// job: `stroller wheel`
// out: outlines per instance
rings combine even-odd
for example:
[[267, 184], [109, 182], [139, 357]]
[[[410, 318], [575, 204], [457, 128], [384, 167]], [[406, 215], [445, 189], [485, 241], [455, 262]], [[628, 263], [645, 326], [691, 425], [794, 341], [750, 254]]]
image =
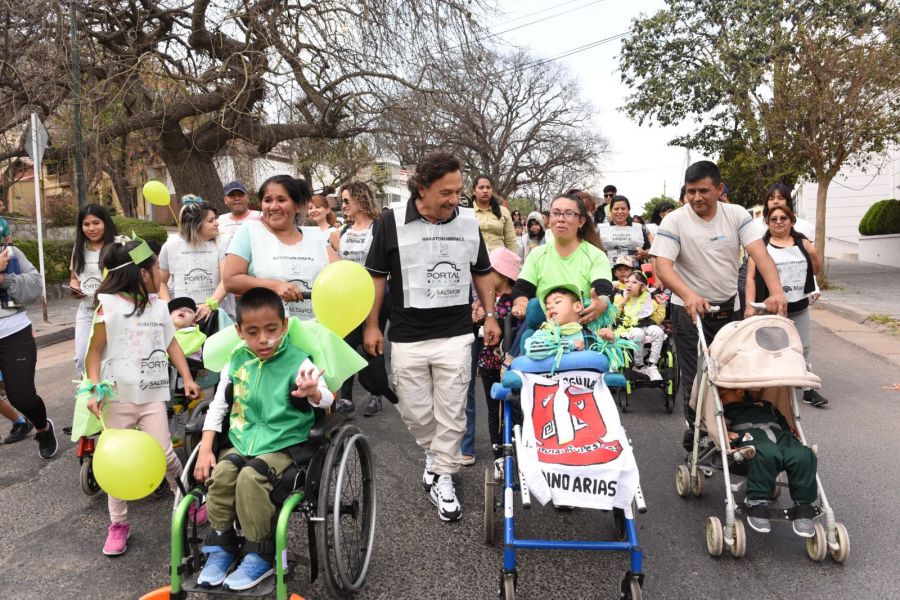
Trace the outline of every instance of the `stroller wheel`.
[[835, 533], [837, 546], [837, 549], [832, 549], [831, 554], [832, 558], [835, 562], [842, 563], [849, 557], [850, 549], [850, 544], [848, 532], [845, 526], [840, 523], [835, 523]]
[[707, 518], [706, 527], [706, 538], [707, 550], [711, 556], [720, 556], [723, 550], [724, 541], [723, 536], [723, 530], [721, 522], [717, 517], [711, 516]]
[[101, 489], [94, 476], [92, 466], [92, 456], [86, 456], [81, 463], [80, 476], [80, 480], [82, 491], [89, 496], [96, 496], [101, 490]]
[[746, 553], [747, 539], [743, 521], [736, 519], [733, 528], [733, 542], [730, 547], [730, 550], [734, 558], [742, 558]]
[[696, 480], [692, 480], [690, 489], [692, 494], [696, 497], [700, 497], [702, 495], [704, 487], [704, 483], [706, 475], [702, 470], [698, 468]]
[[827, 539], [824, 528], [820, 523], [815, 523], [814, 527], [815, 531], [814, 536], [806, 539], [806, 548], [809, 558], [814, 561], [819, 562], [825, 559], [828, 551]]
[[690, 480], [690, 475], [689, 471], [685, 465], [678, 465], [676, 469], [675, 483], [677, 494], [681, 497], [686, 497]]

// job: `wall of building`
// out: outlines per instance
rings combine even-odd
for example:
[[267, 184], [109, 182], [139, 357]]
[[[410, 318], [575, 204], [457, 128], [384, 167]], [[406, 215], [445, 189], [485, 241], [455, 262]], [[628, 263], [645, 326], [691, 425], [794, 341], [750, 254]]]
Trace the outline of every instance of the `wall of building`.
[[[858, 224], [870, 206], [879, 200], [898, 197], [900, 185], [900, 149], [895, 148], [881, 157], [874, 160], [865, 168], [847, 168], [842, 170], [829, 186], [826, 208], [826, 256], [834, 258], [857, 258], [859, 241]], [[812, 223], [816, 223], [816, 199], [818, 184], [808, 182], [799, 188], [795, 202], [798, 216]]]

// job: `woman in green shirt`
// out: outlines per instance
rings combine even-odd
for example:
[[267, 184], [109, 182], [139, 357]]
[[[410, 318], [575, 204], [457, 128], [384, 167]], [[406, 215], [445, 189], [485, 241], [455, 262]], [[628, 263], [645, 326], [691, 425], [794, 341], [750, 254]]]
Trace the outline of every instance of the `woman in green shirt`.
[[611, 268], [590, 215], [585, 208], [584, 201], [577, 195], [562, 195], [551, 202], [549, 228], [553, 234], [553, 242], [535, 248], [529, 253], [513, 289], [512, 295], [513, 303], [512, 314], [518, 318], [524, 318], [528, 300], [537, 296], [542, 302], [548, 292], [559, 287], [577, 286], [583, 297], [591, 299], [582, 314], [581, 323], [586, 324], [595, 320], [606, 310], [613, 292]]

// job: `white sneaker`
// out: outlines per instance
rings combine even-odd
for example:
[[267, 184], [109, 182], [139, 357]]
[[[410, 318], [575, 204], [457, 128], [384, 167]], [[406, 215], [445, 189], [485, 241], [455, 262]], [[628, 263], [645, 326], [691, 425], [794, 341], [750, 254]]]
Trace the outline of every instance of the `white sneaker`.
[[437, 476], [434, 472], [430, 471], [426, 468], [423, 473], [422, 481], [422, 485], [426, 493], [430, 493], [437, 479]]
[[641, 371], [649, 377], [651, 381], [660, 381], [663, 379], [656, 365], [654, 364], [649, 364]]
[[436, 483], [431, 487], [430, 496], [431, 501], [438, 509], [439, 516], [442, 521], [456, 521], [460, 519], [462, 514], [461, 507], [456, 496], [454, 483], [450, 474], [441, 474], [438, 478]]

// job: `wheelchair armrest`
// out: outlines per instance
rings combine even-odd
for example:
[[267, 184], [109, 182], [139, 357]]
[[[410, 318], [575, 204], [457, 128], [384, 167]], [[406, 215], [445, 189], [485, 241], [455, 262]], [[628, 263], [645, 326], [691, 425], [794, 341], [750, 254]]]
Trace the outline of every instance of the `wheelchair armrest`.
[[316, 447], [322, 446], [334, 431], [342, 425], [348, 420], [346, 416], [333, 413], [319, 420], [314, 424], [309, 433], [307, 443]]

